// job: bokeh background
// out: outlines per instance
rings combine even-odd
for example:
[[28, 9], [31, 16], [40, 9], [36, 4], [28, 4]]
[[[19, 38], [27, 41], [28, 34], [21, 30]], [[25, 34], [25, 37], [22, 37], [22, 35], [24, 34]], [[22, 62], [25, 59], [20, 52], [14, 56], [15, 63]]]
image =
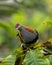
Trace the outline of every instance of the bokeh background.
[[16, 29], [15, 28], [16, 23], [18, 23], [22, 25], [26, 25], [34, 29], [38, 29], [37, 30], [39, 33], [39, 42], [44, 42], [51, 38], [52, 38], [52, 0], [0, 0], [0, 57], [5, 57], [11, 53], [16, 49], [19, 47], [20, 47], [21, 42], [20, 41], [18, 37], [15, 35], [18, 33]]

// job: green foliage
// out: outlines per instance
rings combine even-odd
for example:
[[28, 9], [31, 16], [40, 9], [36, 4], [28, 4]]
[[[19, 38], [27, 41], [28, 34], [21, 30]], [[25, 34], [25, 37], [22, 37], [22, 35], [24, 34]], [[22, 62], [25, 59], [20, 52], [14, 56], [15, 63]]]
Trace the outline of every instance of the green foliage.
[[49, 59], [50, 65], [52, 65], [52, 55], [46, 57]]
[[16, 56], [14, 55], [9, 55], [8, 57], [4, 59], [0, 65], [14, 65], [16, 58]]
[[[24, 59], [21, 61], [24, 61], [19, 64], [26, 65], [52, 65], [52, 60], [51, 62], [52, 58], [52, 55], [45, 56], [41, 51], [42, 50], [47, 48], [39, 47], [35, 48], [37, 49], [31, 50], [32, 49], [27, 50], [27, 54], [26, 52]], [[22, 48], [19, 48], [16, 50], [10, 55], [4, 59], [3, 60], [1, 64], [0, 62], [0, 65], [14, 65], [16, 60], [17, 59], [22, 56], [23, 58], [24, 53], [23, 55], [23, 51]], [[52, 39], [49, 39], [51, 40], [47, 40], [50, 42], [52, 42]]]
[[0, 62], [0, 65], [14, 65], [17, 57], [18, 60], [18, 56], [19, 58], [22, 54], [22, 51], [18, 50], [14, 50], [16, 51], [14, 52], [10, 55], [4, 59], [3, 60], [1, 64]]
[[39, 51], [41, 50], [30, 50], [32, 51], [28, 51], [25, 58], [23, 62], [23, 65], [50, 65], [50, 63], [48, 59]]

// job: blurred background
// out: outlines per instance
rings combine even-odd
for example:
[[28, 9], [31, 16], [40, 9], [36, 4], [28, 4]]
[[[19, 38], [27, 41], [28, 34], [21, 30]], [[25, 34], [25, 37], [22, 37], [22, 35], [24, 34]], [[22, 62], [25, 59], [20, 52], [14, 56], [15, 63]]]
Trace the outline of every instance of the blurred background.
[[39, 40], [40, 42], [44, 42], [51, 38], [52, 38], [52, 0], [0, 0], [0, 57], [4, 57], [3, 58], [10, 54], [11, 53], [16, 49], [19, 47], [20, 47], [21, 42], [20, 41], [18, 37], [16, 37], [17, 32], [18, 33], [15, 28], [16, 23], [20, 23], [22, 25], [26, 25], [34, 29], [38, 29], [37, 30], [39, 33]]

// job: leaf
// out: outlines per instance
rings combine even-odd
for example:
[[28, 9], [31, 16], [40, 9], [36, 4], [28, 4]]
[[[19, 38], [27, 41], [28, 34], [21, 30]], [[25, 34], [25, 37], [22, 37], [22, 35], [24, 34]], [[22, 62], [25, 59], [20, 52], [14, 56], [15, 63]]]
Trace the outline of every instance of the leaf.
[[14, 65], [16, 58], [17, 57], [13, 55], [9, 55], [6, 59], [4, 59], [0, 65]]
[[48, 40], [51, 44], [52, 46], [52, 38]]
[[50, 65], [50, 63], [48, 59], [39, 51], [41, 50], [31, 50], [29, 51], [28, 51], [22, 64], [25, 65]]
[[47, 43], [44, 43], [48, 46], [46, 48], [51, 54], [52, 52], [52, 38], [48, 40]]
[[50, 55], [46, 57], [48, 58], [51, 65], [52, 65], [52, 55]]
[[7, 57], [0, 63], [0, 65], [14, 65], [16, 60], [16, 58], [20, 57], [22, 55], [22, 51], [20, 51], [19, 49], [17, 50]]

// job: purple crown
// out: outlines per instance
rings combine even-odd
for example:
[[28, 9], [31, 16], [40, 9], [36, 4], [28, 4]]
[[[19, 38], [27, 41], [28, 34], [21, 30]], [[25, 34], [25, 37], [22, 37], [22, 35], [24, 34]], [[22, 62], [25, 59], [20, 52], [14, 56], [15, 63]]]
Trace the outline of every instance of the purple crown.
[[16, 24], [15, 28], [18, 28], [19, 24]]

